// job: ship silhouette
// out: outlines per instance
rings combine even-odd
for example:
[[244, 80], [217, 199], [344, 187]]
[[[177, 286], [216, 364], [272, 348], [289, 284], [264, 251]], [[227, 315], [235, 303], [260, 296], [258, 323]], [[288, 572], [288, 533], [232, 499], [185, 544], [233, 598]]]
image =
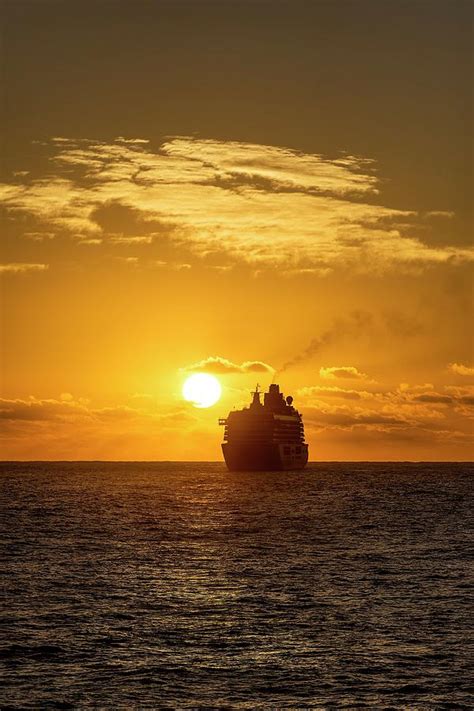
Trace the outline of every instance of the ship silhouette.
[[304, 468], [308, 460], [308, 446], [304, 440], [304, 427], [301, 414], [292, 406], [293, 399], [290, 395], [285, 399], [277, 384], [271, 384], [262, 404], [260, 397], [261, 393], [258, 384], [253, 394], [253, 398], [249, 407], [230, 412], [227, 418], [219, 418], [219, 424], [225, 426], [222, 448], [225, 461], [230, 471], [275, 470], [295, 470]]

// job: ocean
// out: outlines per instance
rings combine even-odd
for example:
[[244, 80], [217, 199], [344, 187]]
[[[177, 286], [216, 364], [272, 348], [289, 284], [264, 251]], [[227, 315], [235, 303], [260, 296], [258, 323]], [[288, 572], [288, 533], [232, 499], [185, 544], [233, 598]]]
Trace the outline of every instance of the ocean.
[[472, 465], [447, 463], [316, 463], [297, 473], [228, 473], [222, 463], [82, 463], [4, 463], [0, 465], [3, 591], [0, 655], [1, 673], [0, 702], [1, 709], [411, 709], [473, 709], [474, 703], [470, 681], [470, 549], [472, 517]]

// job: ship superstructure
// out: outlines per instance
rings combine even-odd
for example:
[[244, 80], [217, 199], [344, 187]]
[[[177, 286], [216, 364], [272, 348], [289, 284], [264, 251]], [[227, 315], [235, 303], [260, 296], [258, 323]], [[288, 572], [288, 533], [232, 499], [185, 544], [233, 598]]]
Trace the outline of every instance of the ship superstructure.
[[285, 399], [277, 384], [271, 384], [261, 403], [261, 393], [258, 386], [253, 393], [253, 398], [249, 407], [229, 413], [228, 417], [219, 420], [219, 424], [225, 426], [222, 450], [229, 471], [264, 470], [291, 470], [302, 469], [308, 461], [308, 446], [304, 440], [304, 427], [301, 414], [292, 406], [293, 399], [290, 395]]

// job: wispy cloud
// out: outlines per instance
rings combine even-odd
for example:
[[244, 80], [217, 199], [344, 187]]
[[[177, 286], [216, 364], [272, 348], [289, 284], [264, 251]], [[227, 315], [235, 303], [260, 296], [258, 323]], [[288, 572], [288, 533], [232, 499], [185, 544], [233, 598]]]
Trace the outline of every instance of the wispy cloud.
[[237, 364], [227, 359], [218, 356], [205, 359], [193, 364], [186, 366], [182, 369], [185, 372], [202, 372], [214, 374], [249, 373], [273, 373], [274, 369], [269, 365], [261, 361], [246, 361], [240, 364]]
[[327, 379], [334, 379], [338, 378], [345, 379], [367, 379], [368, 376], [364, 373], [360, 372], [356, 367], [352, 366], [334, 366], [330, 367], [321, 367], [319, 372], [321, 377]]
[[176, 271], [185, 271], [191, 269], [192, 267], [191, 263], [175, 262], [170, 262], [163, 260], [152, 260], [147, 262], [146, 266], [151, 269], [155, 268], [162, 269], [166, 269]]
[[451, 363], [448, 367], [452, 372], [458, 375], [465, 376], [474, 376], [474, 367], [456, 363]]
[[137, 420], [158, 423], [164, 427], [169, 422], [173, 427], [186, 422], [194, 422], [196, 419], [186, 407], [176, 408], [166, 411], [150, 410], [143, 407], [132, 407], [122, 404], [99, 408], [93, 407], [87, 399], [81, 398], [76, 399], [69, 393], [62, 393], [58, 399], [54, 398], [41, 399], [31, 396], [26, 399], [0, 399], [0, 419], [6, 421], [20, 421], [66, 423], [72, 424], [81, 422], [104, 423], [112, 421], [128, 421]]
[[336, 386], [322, 387], [320, 386], [302, 387], [297, 391], [297, 395], [307, 402], [310, 401], [328, 397], [333, 398], [337, 398], [349, 400], [359, 400], [365, 397], [372, 397], [371, 393], [362, 392], [357, 390], [343, 388]]
[[150, 244], [153, 240], [152, 235], [136, 236], [132, 236], [114, 235], [109, 238], [109, 242], [112, 244], [119, 245], [132, 246], [144, 244]]
[[38, 242], [42, 242], [48, 240], [54, 239], [55, 234], [51, 232], [25, 232], [23, 236], [27, 239]]
[[408, 425], [407, 419], [400, 414], [385, 414], [381, 412], [340, 407], [331, 409], [320, 409], [306, 410], [305, 414], [312, 423], [334, 426], [340, 428], [351, 428], [361, 426], [382, 426], [397, 427]]
[[378, 180], [372, 172], [367, 171], [373, 167], [373, 162], [359, 157], [347, 156], [334, 160], [329, 160], [318, 154], [306, 154], [285, 148], [231, 141], [225, 142], [210, 140], [192, 140], [187, 137], [174, 139], [163, 146], [163, 152], [171, 157], [200, 162], [207, 166], [213, 166], [220, 177], [228, 180], [237, 179], [266, 181], [278, 188], [289, 188], [334, 194], [361, 193], [377, 193]]
[[394, 390], [382, 389], [372, 391], [341, 388], [337, 386], [325, 387], [315, 386], [300, 388], [297, 392], [299, 408], [303, 413], [307, 431], [311, 437], [313, 432], [324, 447], [324, 441], [341, 438], [347, 447], [361, 447], [363, 452], [368, 442], [392, 443], [402, 442], [407, 445], [426, 448], [427, 452], [433, 453], [433, 448], [449, 443], [463, 446], [462, 456], [469, 455], [473, 445], [472, 424], [474, 413], [474, 393], [470, 389], [447, 386], [437, 389], [430, 383], [412, 386], [404, 384]]
[[[0, 198], [9, 210], [29, 213], [42, 224], [91, 239], [108, 238], [97, 218], [97, 212], [117, 204], [134, 210], [143, 223], [163, 222], [170, 227], [170, 240], [177, 245], [184, 245], [200, 257], [224, 253], [232, 260], [261, 268], [278, 267], [283, 273], [324, 275], [339, 267], [349, 267], [364, 271], [382, 271], [396, 267], [410, 269], [444, 263], [456, 264], [473, 258], [474, 251], [453, 246], [430, 246], [422, 242], [411, 228], [424, 219], [411, 211], [389, 208], [380, 204], [379, 181], [373, 162], [364, 158], [346, 155], [331, 159], [318, 154], [306, 154], [282, 147], [178, 137], [164, 143], [158, 151], [152, 151], [145, 139], [116, 139], [113, 143], [57, 138], [51, 141], [51, 175], [34, 179], [26, 175], [23, 182], [0, 185]], [[148, 237], [130, 235], [114, 242], [118, 246], [131, 238], [146, 243]]]
[[91, 417], [92, 413], [88, 409], [85, 401], [75, 401], [69, 393], [62, 393], [59, 399], [38, 399], [32, 396], [27, 399], [0, 399], [0, 419], [5, 420], [51, 421], [62, 420], [67, 420], [71, 417]]
[[[169, 442], [177, 437], [181, 440], [184, 427], [189, 435], [201, 425], [191, 408], [180, 404], [157, 407], [156, 403], [137, 399], [124, 403], [113, 403], [108, 406], [96, 407], [84, 398], [75, 398], [69, 393], [64, 393], [58, 398], [37, 398], [33, 396], [21, 399], [0, 399], [0, 450], [5, 458], [58, 459], [71, 459], [75, 458], [92, 459], [104, 458], [117, 459], [136, 459], [138, 451], [141, 457], [155, 460], [166, 455], [170, 459]], [[198, 435], [202, 441], [202, 426]]]
[[79, 244], [84, 245], [90, 245], [95, 246], [99, 245], [103, 243], [103, 239], [99, 238], [87, 238], [79, 237], [78, 242]]
[[19, 274], [31, 272], [38, 272], [47, 270], [50, 266], [48, 264], [36, 263], [2, 263], [0, 266], [0, 273], [4, 273]]
[[[423, 426], [436, 421], [443, 422], [443, 428], [446, 429], [448, 420], [452, 428], [472, 430], [470, 423], [474, 413], [474, 388], [450, 386], [444, 386], [437, 389], [430, 383], [410, 386], [404, 383], [395, 389], [360, 390], [335, 386], [308, 386], [300, 388], [297, 392], [298, 401], [304, 413], [308, 410], [313, 423], [318, 420], [327, 424], [349, 426], [375, 423], [376, 418], [390, 418], [385, 421], [385, 425], [401, 423], [414, 426]], [[342, 419], [338, 423], [337, 418], [340, 414]], [[354, 401], [350, 405], [346, 401]]]

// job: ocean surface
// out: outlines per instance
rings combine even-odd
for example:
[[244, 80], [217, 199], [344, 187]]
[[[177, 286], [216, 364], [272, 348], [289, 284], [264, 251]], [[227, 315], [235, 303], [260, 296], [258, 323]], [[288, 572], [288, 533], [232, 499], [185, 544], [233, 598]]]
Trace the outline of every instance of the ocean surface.
[[2, 591], [0, 708], [5, 709], [187, 709], [473, 709], [474, 703], [470, 674], [472, 658], [472, 618], [470, 564], [473, 466], [464, 464], [317, 463], [298, 473], [228, 473], [221, 463], [1, 463], [0, 468], [2, 520], [1, 547]]

